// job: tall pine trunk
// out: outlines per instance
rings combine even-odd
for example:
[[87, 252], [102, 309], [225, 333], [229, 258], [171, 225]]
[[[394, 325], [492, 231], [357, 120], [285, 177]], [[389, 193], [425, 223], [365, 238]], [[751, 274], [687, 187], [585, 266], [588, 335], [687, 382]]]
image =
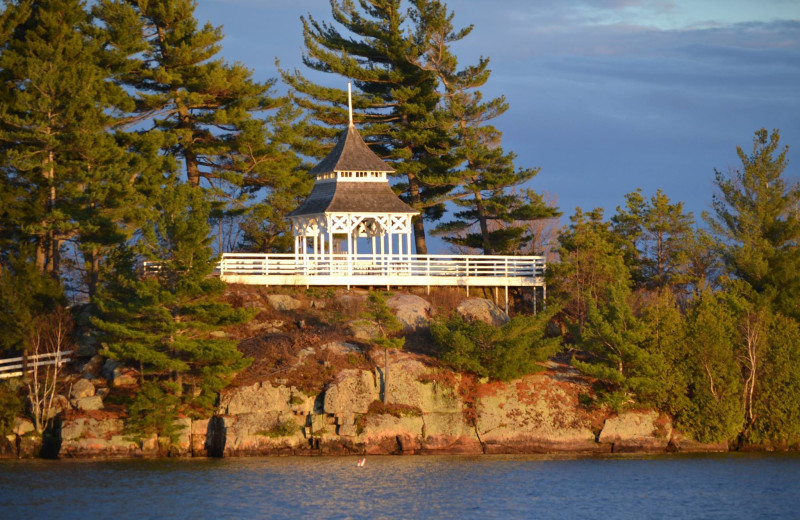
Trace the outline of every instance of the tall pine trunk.
[[[425, 232], [423, 219], [423, 215], [421, 214], [412, 220], [414, 235], [416, 254], [427, 254], [427, 249]], [[420, 209], [422, 205], [419, 182], [415, 175], [408, 173], [409, 189], [408, 187], [410, 204], [415, 209]]]

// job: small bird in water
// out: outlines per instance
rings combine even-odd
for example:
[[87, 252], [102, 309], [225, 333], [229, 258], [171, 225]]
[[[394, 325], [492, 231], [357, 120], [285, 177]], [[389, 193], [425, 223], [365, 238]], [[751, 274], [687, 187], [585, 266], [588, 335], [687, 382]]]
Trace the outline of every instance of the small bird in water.
[[364, 457], [357, 462], [357, 466], [359, 467], [363, 467], [365, 464], [366, 460]]

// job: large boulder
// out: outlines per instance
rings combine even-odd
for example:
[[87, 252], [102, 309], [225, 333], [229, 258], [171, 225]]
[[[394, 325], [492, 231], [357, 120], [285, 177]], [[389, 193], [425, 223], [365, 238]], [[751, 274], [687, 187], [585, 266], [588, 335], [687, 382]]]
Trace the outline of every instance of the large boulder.
[[140, 445], [130, 439], [124, 433], [122, 420], [114, 418], [102, 419], [86, 418], [64, 419], [61, 431], [61, 448], [58, 456], [70, 458], [75, 457], [135, 457], [147, 454], [152, 455], [157, 453], [144, 453]]
[[379, 389], [373, 373], [367, 370], [347, 369], [340, 372], [325, 392], [323, 409], [325, 413], [332, 414], [358, 413], [362, 414], [367, 412], [370, 404], [379, 398]]
[[94, 396], [96, 392], [94, 384], [90, 381], [86, 379], [82, 378], [77, 381], [71, 386], [70, 391], [70, 397], [73, 399], [80, 399]]
[[396, 317], [408, 332], [429, 326], [431, 315], [431, 304], [419, 296], [408, 294], [395, 294], [386, 301], [387, 306], [391, 309]]
[[656, 411], [649, 411], [643, 412], [634, 411], [623, 413], [617, 416], [607, 419], [598, 438], [598, 442], [612, 446], [612, 451], [616, 453], [635, 452], [661, 452], [666, 451], [672, 431], [671, 422]]
[[86, 411], [99, 410], [103, 409], [103, 402], [102, 398], [98, 395], [94, 395], [92, 396], [84, 397], [72, 400], [71, 403], [77, 410]]
[[596, 444], [589, 419], [581, 414], [576, 389], [570, 389], [570, 384], [555, 385], [544, 375], [533, 375], [507, 383], [487, 383], [479, 387], [475, 406], [477, 414], [476, 431], [487, 453], [539, 453], [562, 452], [596, 452], [603, 451], [602, 447]]
[[351, 343], [343, 342], [333, 342], [322, 345], [319, 350], [324, 350], [333, 353], [333, 354], [345, 356], [349, 354], [356, 353], [360, 353], [361, 349], [356, 345]]
[[117, 360], [107, 359], [102, 369], [102, 376], [108, 381], [111, 386], [118, 387], [135, 385], [138, 381], [138, 373], [134, 370], [125, 366]]
[[482, 321], [494, 326], [501, 326], [509, 321], [509, 316], [495, 304], [489, 300], [480, 298], [470, 298], [460, 303], [456, 309], [456, 313], [466, 321]]
[[356, 341], [361, 342], [368, 343], [378, 337], [380, 332], [378, 326], [374, 323], [367, 320], [360, 319], [351, 321], [346, 324], [346, 327], [349, 332], [351, 338]]
[[274, 309], [280, 311], [291, 311], [300, 308], [302, 304], [299, 300], [287, 295], [275, 294], [271, 294], [266, 296], [268, 304]]

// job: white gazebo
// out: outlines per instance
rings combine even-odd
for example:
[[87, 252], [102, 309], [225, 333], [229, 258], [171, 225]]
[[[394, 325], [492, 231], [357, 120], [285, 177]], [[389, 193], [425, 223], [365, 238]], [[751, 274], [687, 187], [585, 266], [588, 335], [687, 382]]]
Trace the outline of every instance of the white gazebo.
[[374, 153], [361, 138], [352, 121], [352, 106], [350, 102], [349, 124], [330, 154], [308, 172], [316, 178], [312, 192], [302, 205], [289, 214], [294, 240], [294, 252], [284, 254], [262, 253], [224, 253], [219, 264], [219, 275], [225, 282], [257, 285], [330, 286], [424, 286], [463, 286], [469, 294], [469, 287], [484, 287], [505, 288], [507, 304], [509, 287], [532, 287], [534, 306], [538, 287], [544, 300], [546, 293], [544, 280], [545, 258], [540, 256], [464, 255], [420, 255], [412, 252], [412, 219], [420, 213], [406, 204], [392, 191], [387, 175], [395, 171]]
[[403, 202], [392, 190], [387, 176], [395, 171], [375, 154], [365, 143], [353, 124], [351, 107], [349, 126], [341, 135], [336, 145], [327, 157], [309, 171], [316, 179], [311, 193], [304, 203], [288, 215], [292, 225], [295, 255], [303, 256], [310, 255], [317, 257], [325, 255], [329, 258], [356, 257], [368, 251], [359, 251], [359, 238], [367, 239], [372, 255], [404, 256], [409, 259], [411, 254], [411, 220], [418, 212]]

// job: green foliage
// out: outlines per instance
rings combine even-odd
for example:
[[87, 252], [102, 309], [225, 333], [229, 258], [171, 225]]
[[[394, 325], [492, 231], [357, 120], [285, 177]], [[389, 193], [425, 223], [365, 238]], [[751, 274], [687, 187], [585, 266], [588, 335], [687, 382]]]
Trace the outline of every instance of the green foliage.
[[713, 198], [714, 216], [706, 217], [713, 230], [724, 242], [723, 257], [730, 274], [750, 284], [757, 293], [766, 295], [775, 301], [778, 311], [800, 320], [800, 299], [796, 298], [800, 291], [800, 231], [800, 183], [784, 179], [788, 148], [779, 149], [779, 132], [775, 129], [770, 135], [765, 128], [755, 132], [752, 152], [749, 156], [740, 148], [736, 148], [743, 167], [726, 173], [715, 171], [715, 183], [719, 191]]
[[538, 363], [557, 353], [561, 347], [561, 339], [546, 337], [546, 325], [555, 313], [555, 309], [551, 307], [548, 311], [534, 316], [518, 315], [499, 328], [481, 321], [469, 322], [459, 317], [434, 321], [431, 325], [431, 333], [437, 345], [441, 359], [456, 369], [471, 372], [484, 377], [506, 381], [528, 374], [537, 372], [543, 369]]
[[609, 224], [603, 221], [603, 211], [599, 208], [587, 213], [577, 208], [568, 228], [562, 231], [559, 237], [559, 263], [548, 266], [547, 277], [549, 292], [562, 307], [568, 322], [574, 325], [579, 333], [587, 321], [590, 305], [601, 306], [606, 302], [610, 287], [617, 285], [629, 286], [630, 282], [630, 275], [623, 258], [623, 252], [617, 237], [611, 233]]
[[28, 350], [28, 340], [32, 335], [37, 317], [46, 315], [65, 303], [62, 289], [59, 283], [50, 276], [39, 271], [26, 253], [26, 248], [22, 248], [17, 256], [13, 254], [0, 255], [0, 328], [3, 332], [0, 336], [0, 351], [21, 351]]
[[272, 438], [290, 437], [297, 433], [301, 429], [297, 422], [290, 418], [281, 418], [283, 417], [277, 419], [274, 425], [270, 429], [256, 432], [259, 435], [263, 435]]
[[139, 441], [152, 435], [157, 435], [162, 449], [167, 449], [177, 443], [182, 426], [177, 424], [179, 398], [175, 395], [178, 390], [173, 383], [149, 381], [143, 384], [128, 407], [128, 418], [125, 423], [125, 427], [129, 436], [135, 440]]
[[674, 361], [674, 365], [683, 371], [687, 380], [687, 398], [674, 410], [677, 426], [701, 442], [718, 442], [733, 439], [743, 428], [741, 371], [736, 361], [737, 337], [735, 317], [730, 306], [725, 302], [724, 295], [716, 295], [707, 290], [697, 294], [687, 316], [687, 333], [683, 356]]
[[21, 244], [35, 247], [34, 262], [38, 270], [60, 278], [65, 267], [64, 251], [68, 241], [73, 241], [83, 262], [79, 267], [86, 271], [85, 289], [91, 293], [100, 261], [107, 251], [126, 237], [121, 225], [129, 206], [129, 157], [110, 131], [119, 122], [118, 113], [133, 108], [133, 101], [119, 85], [106, 80], [112, 65], [88, 14], [79, 0], [21, 0], [5, 3], [0, 18], [4, 39], [0, 55], [0, 194], [3, 200], [0, 218], [0, 250], [16, 250]]
[[252, 309], [234, 308], [225, 303], [210, 301], [191, 302], [180, 309], [180, 313], [192, 319], [211, 326], [223, 326], [239, 324], [247, 322], [255, 315], [257, 311]]
[[362, 314], [363, 318], [372, 322], [378, 327], [378, 336], [375, 341], [380, 346], [384, 348], [402, 348], [405, 338], [392, 338], [402, 331], [403, 327], [401, 323], [395, 316], [386, 303], [386, 295], [376, 291], [370, 291], [367, 301], [366, 309]]
[[23, 401], [20, 398], [16, 389], [6, 382], [0, 383], [0, 435], [6, 436], [12, 432], [15, 418], [23, 415], [24, 411]]
[[92, 323], [103, 332], [110, 356], [137, 366], [144, 380], [159, 381], [168, 377], [176, 383], [177, 395], [182, 396], [186, 386], [192, 399], [184, 403], [202, 410], [209, 410], [214, 406], [218, 391], [224, 387], [234, 373], [248, 366], [250, 360], [243, 357], [232, 340], [205, 338], [208, 328], [244, 322], [253, 314], [214, 300], [224, 285], [218, 280], [210, 280], [208, 276], [212, 267], [208, 243], [207, 204], [201, 192], [184, 184], [166, 183], [153, 204], [155, 211], [148, 225], [143, 231], [138, 247], [159, 261], [150, 275], [141, 278], [136, 268], [135, 257], [132, 250], [120, 250], [95, 302], [98, 313]]
[[642, 285], [659, 288], [691, 284], [699, 281], [690, 276], [688, 267], [689, 259], [688, 247], [693, 233], [694, 220], [692, 214], [683, 212], [683, 202], [671, 203], [668, 197], [659, 189], [648, 201], [642, 197], [641, 189], [626, 195], [626, 208], [617, 208], [617, 214], [611, 219], [613, 230], [622, 240], [626, 261], [635, 280]]
[[643, 402], [661, 404], [665, 399], [664, 375], [667, 371], [664, 355], [657, 341], [654, 345], [647, 345], [653, 331], [646, 321], [636, 316], [630, 304], [630, 291], [625, 285], [617, 285], [608, 290], [606, 303], [600, 307], [590, 302], [587, 321], [583, 330], [577, 336], [577, 345], [593, 356], [587, 361], [573, 360], [573, 365], [582, 372], [598, 380], [608, 393], [623, 392], [636, 396]]
[[777, 448], [800, 447], [800, 374], [800, 326], [797, 321], [777, 313], [771, 316], [767, 327], [768, 347], [762, 356], [760, 382], [754, 405], [756, 420], [747, 434], [747, 440], [753, 442]]

